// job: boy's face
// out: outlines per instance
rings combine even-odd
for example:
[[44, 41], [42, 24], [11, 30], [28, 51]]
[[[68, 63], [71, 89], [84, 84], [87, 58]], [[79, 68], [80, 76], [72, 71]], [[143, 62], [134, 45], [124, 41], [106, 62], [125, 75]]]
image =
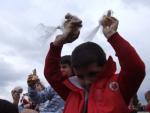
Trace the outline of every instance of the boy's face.
[[42, 91], [42, 87], [41, 84], [37, 83], [36, 82], [35, 87], [36, 91]]
[[96, 80], [97, 76], [97, 74], [101, 71], [101, 67], [99, 66], [95, 63], [91, 64], [82, 68], [76, 69], [74, 67], [74, 71], [75, 75], [77, 75], [79, 79], [81, 85], [85, 88], [89, 88], [94, 81]]
[[68, 64], [61, 64], [61, 71], [62, 75], [67, 76], [65, 75], [70, 76], [72, 75], [72, 69], [70, 65]]

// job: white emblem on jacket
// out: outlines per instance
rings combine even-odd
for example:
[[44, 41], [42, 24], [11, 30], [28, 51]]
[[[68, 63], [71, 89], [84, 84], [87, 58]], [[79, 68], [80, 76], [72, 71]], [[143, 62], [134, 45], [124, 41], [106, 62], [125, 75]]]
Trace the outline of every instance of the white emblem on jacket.
[[113, 91], [118, 91], [119, 89], [119, 84], [116, 82], [114, 81], [109, 83], [109, 88]]

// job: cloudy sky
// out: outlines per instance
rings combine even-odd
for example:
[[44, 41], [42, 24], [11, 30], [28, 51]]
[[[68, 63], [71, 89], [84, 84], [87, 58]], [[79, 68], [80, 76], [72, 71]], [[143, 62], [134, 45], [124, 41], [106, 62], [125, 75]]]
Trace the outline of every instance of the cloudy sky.
[[[42, 80], [45, 85], [48, 85], [43, 75], [43, 70], [45, 57], [47, 52], [49, 48], [49, 43], [54, 40], [55, 36], [59, 31], [54, 34], [53, 36], [49, 37], [49, 31], [52, 31], [52, 26], [56, 26], [60, 25], [63, 21], [64, 15], [69, 12], [80, 17], [83, 21], [83, 27], [79, 39], [72, 44], [69, 44], [64, 46], [62, 55], [70, 54], [74, 47], [81, 43], [85, 41], [84, 38], [86, 38], [91, 31], [98, 25], [98, 21], [101, 17], [109, 9], [113, 9], [113, 15], [119, 19], [119, 25], [118, 32], [135, 47], [137, 51], [146, 64], [146, 71], [147, 75], [140, 88], [138, 92], [139, 97], [141, 102], [145, 104], [144, 96], [144, 92], [150, 89], [149, 80], [150, 82], [150, 54], [148, 49], [150, 46], [149, 41], [150, 33], [150, 10], [150, 0], [100, 0], [37, 0], [0, 0], [0, 98], [11, 100], [10, 90], [16, 86], [22, 86], [26, 92], [27, 86], [26, 81], [27, 75], [31, 73], [34, 68], [36, 68], [39, 76]], [[102, 34], [100, 29], [92, 41], [100, 44], [107, 53], [107, 56], [112, 55], [117, 62], [117, 59], [114, 55], [115, 53]], [[46, 27], [41, 27], [40, 25], [44, 25]]]

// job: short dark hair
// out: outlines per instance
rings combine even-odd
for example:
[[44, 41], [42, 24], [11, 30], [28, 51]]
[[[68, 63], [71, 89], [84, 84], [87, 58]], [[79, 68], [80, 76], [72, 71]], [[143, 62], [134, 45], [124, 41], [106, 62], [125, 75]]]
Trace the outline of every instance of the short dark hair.
[[146, 101], [147, 99], [150, 95], [150, 90], [146, 91], [145, 96]]
[[95, 63], [97, 63], [98, 66], [103, 66], [106, 62], [106, 55], [102, 48], [97, 44], [92, 42], [85, 42], [87, 43], [83, 43], [78, 46], [73, 50], [71, 58], [71, 63], [74, 68], [79, 68], [87, 66], [90, 64]]
[[0, 100], [0, 113], [19, 113], [18, 106], [14, 104], [13, 104], [8, 101], [1, 99]]
[[62, 56], [61, 59], [60, 63], [63, 64], [67, 64], [71, 66], [71, 55], [64, 55], [66, 56]]

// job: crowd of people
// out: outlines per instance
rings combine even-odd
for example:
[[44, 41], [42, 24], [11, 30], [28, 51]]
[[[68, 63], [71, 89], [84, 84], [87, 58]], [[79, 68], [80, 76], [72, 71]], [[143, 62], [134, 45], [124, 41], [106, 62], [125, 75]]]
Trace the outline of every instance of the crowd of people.
[[139, 88], [145, 76], [145, 66], [142, 60], [137, 53], [130, 43], [123, 38], [117, 31], [118, 26], [119, 22], [116, 18], [112, 16], [109, 10], [106, 16], [105, 14], [100, 22], [99, 22], [102, 27], [102, 31], [107, 40], [115, 51], [118, 58], [120, 64], [121, 70], [120, 72], [116, 74], [116, 64], [111, 56], [107, 59], [106, 54], [100, 45], [93, 42], [86, 42], [79, 45], [73, 50], [71, 55], [66, 55], [61, 57], [61, 52], [65, 44], [74, 42], [79, 37], [82, 26], [82, 20], [75, 16], [68, 13], [65, 17], [66, 21], [64, 23], [62, 34], [57, 35], [54, 41], [50, 43], [50, 48], [48, 52], [45, 60], [44, 73], [45, 77], [49, 84], [47, 87], [43, 85], [40, 79], [35, 70], [33, 70], [32, 74], [28, 75], [27, 82], [28, 88], [28, 92], [21, 97], [20, 96], [23, 91], [22, 87], [15, 87], [11, 92], [13, 100], [12, 103], [2, 99], [0, 99], [0, 113], [135, 113], [139, 111], [145, 111], [150, 112], [150, 91], [145, 92], [145, 98], [147, 101], [147, 105], [141, 105], [136, 95]]

